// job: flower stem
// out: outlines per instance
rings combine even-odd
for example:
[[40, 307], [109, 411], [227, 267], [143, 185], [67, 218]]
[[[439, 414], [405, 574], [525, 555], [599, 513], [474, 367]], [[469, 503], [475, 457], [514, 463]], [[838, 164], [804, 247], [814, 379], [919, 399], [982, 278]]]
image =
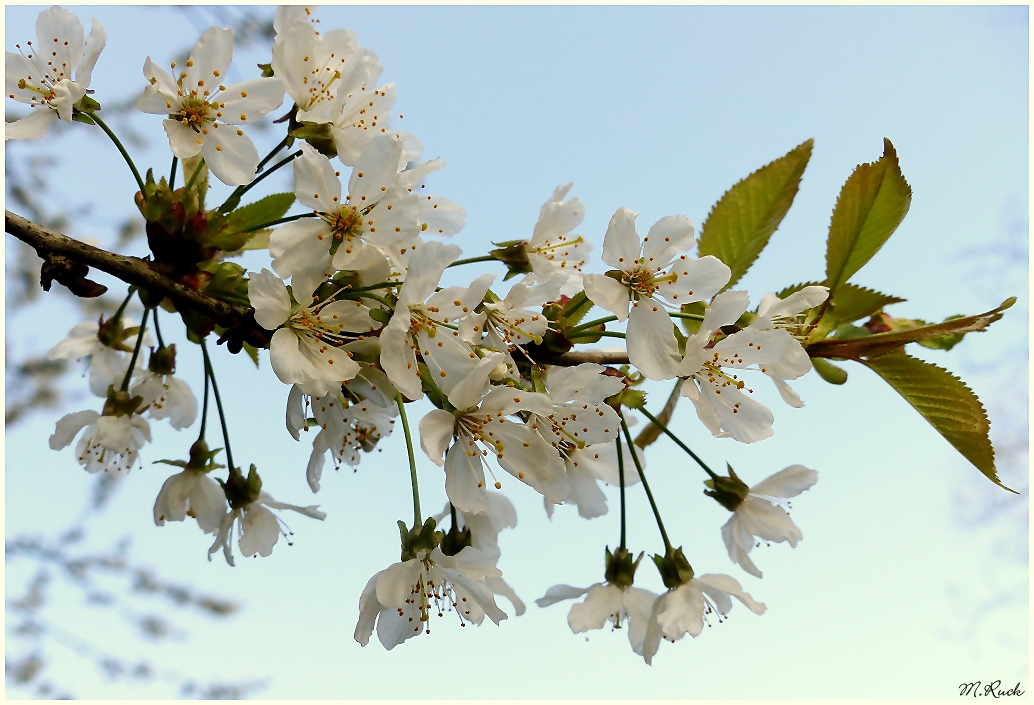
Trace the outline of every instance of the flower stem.
[[599, 325], [618, 320], [616, 316], [611, 315], [585, 323], [579, 325], [572, 328], [567, 331], [569, 339], [572, 333], [576, 333]]
[[658, 427], [682, 449], [692, 457], [703, 470], [709, 474], [712, 479], [718, 479], [718, 476], [689, 448], [662, 423], [651, 414], [644, 408], [637, 409], [645, 415], [652, 423]]
[[145, 308], [139, 329], [136, 343], [132, 357], [124, 379], [121, 386], [121, 391], [128, 391], [129, 384], [141, 350], [143, 337], [146, 329], [146, 324], [150, 310], [149, 308]]
[[158, 321], [158, 317], [157, 308], [154, 308], [154, 317], [153, 322], [156, 330], [156, 334], [160, 348], [166, 347], [163, 341]]
[[360, 298], [368, 298], [377, 301], [390, 308], [392, 308], [391, 304], [384, 298], [380, 296], [373, 294], [369, 292], [362, 292]]
[[572, 335], [569, 332], [566, 337], [570, 340], [573, 340], [577, 338], [601, 336], [604, 337], [612, 337], [625, 339], [626, 335], [622, 332], [606, 331], [582, 331]]
[[[405, 436], [407, 446], [410, 469], [414, 511], [414, 526], [420, 526], [422, 522], [422, 515], [420, 507], [417, 473], [413, 445], [409, 426], [401, 393], [397, 391], [395, 399], [399, 410]], [[452, 520], [455, 522], [455, 515]]]
[[221, 400], [214, 372], [204, 339], [202, 339], [201, 343], [207, 375], [211, 380], [212, 387], [215, 398], [224, 440], [228, 469], [232, 472], [236, 469], [233, 462], [225, 414]]
[[199, 161], [195, 169], [187, 183], [185, 187], [185, 191], [189, 191], [193, 185], [196, 179], [200, 173], [205, 163], [203, 156]]
[[174, 154], [172, 161], [169, 178], [168, 182], [170, 191], [175, 189], [175, 182], [177, 170], [178, 163], [178, 159]]
[[139, 191], [143, 192], [146, 188], [137, 168], [124, 146], [114, 133], [96, 113], [90, 113], [89, 115], [96, 123], [108, 136], [113, 142], [127, 163], [138, 185]]
[[220, 212], [228, 212], [230, 204], [237, 203], [244, 194], [259, 183], [264, 179], [302, 154], [302, 150], [298, 150], [282, 160], [247, 184], [238, 186], [217, 210]]
[[318, 217], [317, 213], [304, 213], [278, 219], [250, 229], [249, 232], [257, 231], [272, 227], [274, 226], [304, 218], [309, 218]]
[[260, 161], [256, 169], [256, 173], [260, 172], [263, 167], [282, 149], [288, 145], [288, 142], [293, 138], [287, 136], [268, 154]]
[[486, 255], [482, 256], [457, 260], [447, 266], [449, 268], [474, 263], [492, 261], [497, 261], [496, 258], [490, 255]]
[[199, 435], [198, 440], [204, 440], [206, 428], [209, 399], [209, 380], [207, 354], [202, 349], [205, 355], [204, 362], [204, 383], [203, 402], [202, 415]]
[[629, 431], [623, 415], [619, 412], [623, 432], [630, 449], [632, 458], [638, 472], [649, 501], [665, 546], [666, 551], [671, 550], [671, 545], [667, 535], [655, 501], [642, 469]]
[[[620, 498], [620, 548], [626, 548], [626, 523], [625, 490], [624, 465], [621, 439], [619, 434], [615, 439], [617, 449], [618, 459]], [[634, 454], [634, 446], [632, 451]]]
[[699, 321], [703, 321], [704, 315], [681, 313], [683, 312], [668, 311], [668, 315], [671, 317]]
[[127, 296], [111, 319], [116, 321], [120, 320], [126, 308], [137, 290], [137, 286], [130, 286], [128, 290]]

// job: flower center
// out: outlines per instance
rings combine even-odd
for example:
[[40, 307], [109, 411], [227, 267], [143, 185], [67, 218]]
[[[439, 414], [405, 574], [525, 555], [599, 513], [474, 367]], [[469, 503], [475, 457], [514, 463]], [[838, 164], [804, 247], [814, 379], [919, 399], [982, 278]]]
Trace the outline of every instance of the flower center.
[[630, 272], [624, 272], [621, 281], [642, 299], [652, 298], [659, 289], [661, 284], [674, 283], [677, 279], [677, 275], [673, 273], [666, 276], [656, 276], [655, 272], [640, 265]]
[[196, 132], [200, 132], [206, 122], [215, 122], [209, 116], [210, 104], [200, 98], [192, 96], [184, 99], [180, 106], [179, 112], [174, 117]]

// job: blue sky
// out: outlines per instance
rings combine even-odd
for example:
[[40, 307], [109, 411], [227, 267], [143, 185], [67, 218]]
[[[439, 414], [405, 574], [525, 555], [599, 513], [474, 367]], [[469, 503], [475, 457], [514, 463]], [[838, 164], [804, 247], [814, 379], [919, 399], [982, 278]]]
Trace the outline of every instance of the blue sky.
[[[905, 298], [891, 313], [930, 320], [987, 310], [1013, 294], [1021, 300], [989, 333], [971, 336], [952, 353], [916, 353], [962, 374], [996, 415], [1026, 414], [1027, 268], [992, 258], [1011, 224], [1028, 222], [1028, 10], [1024, 7], [333, 7], [320, 10], [323, 27], [348, 26], [381, 57], [385, 81], [397, 83], [401, 123], [449, 165], [433, 180], [434, 190], [468, 209], [467, 226], [454, 240], [472, 257], [495, 241], [529, 236], [540, 206], [556, 185], [571, 181], [588, 214], [579, 231], [600, 247], [609, 217], [622, 205], [639, 212], [641, 231], [663, 215], [684, 213], [699, 227], [711, 206], [731, 184], [810, 137], [816, 146], [795, 204], [759, 261], [741, 282], [756, 303], [763, 292], [823, 276], [826, 228], [839, 188], [856, 164], [880, 157], [883, 137], [892, 139], [914, 195], [910, 212], [893, 238], [853, 281]], [[1001, 605], [996, 589], [1026, 579], [1026, 566], [993, 559], [995, 531], [963, 528], [964, 505], [987, 501], [989, 483], [875, 375], [851, 365], [848, 384], [833, 388], [811, 374], [794, 385], [808, 406], [793, 410], [769, 395], [776, 417], [775, 436], [751, 447], [709, 437], [687, 405], [678, 409], [672, 427], [714, 467], [729, 461], [749, 483], [796, 462], [819, 470], [819, 483], [794, 503], [793, 516], [806, 537], [794, 551], [782, 544], [755, 552], [766, 578], [758, 581], [729, 562], [718, 532], [727, 512], [701, 495], [701, 473], [665, 440], [650, 448], [648, 472], [672, 541], [683, 544], [697, 572], [728, 572], [769, 609], [761, 618], [736, 605], [726, 623], [661, 649], [650, 669], [630, 652], [624, 633], [570, 634], [562, 604], [470, 631], [443, 619], [425, 636], [387, 653], [375, 642], [363, 650], [352, 639], [359, 595], [369, 576], [398, 558], [396, 519], [410, 516], [404, 442], [394, 438], [352, 472], [328, 473], [315, 499], [303, 480], [309, 446], [292, 442], [282, 425], [286, 391], [264, 361], [258, 371], [219, 348], [214, 357], [240, 462], [258, 462], [269, 491], [284, 502], [321, 502], [327, 522], [289, 517], [295, 546], [278, 545], [272, 557], [229, 566], [204, 560], [208, 542], [193, 526], [153, 527], [150, 508], [167, 472], [149, 464], [129, 475], [90, 538], [100, 547], [131, 533], [134, 556], [166, 574], [244, 602], [244, 613], [221, 625], [184, 617], [191, 638], [154, 647], [153, 659], [202, 678], [269, 678], [265, 697], [444, 698], [950, 698], [963, 680], [1027, 681], [1027, 603]], [[602, 579], [603, 545], [617, 543], [616, 492], [608, 516], [587, 523], [566, 507], [547, 520], [536, 494], [510, 486], [521, 524], [502, 538], [504, 575], [528, 604], [554, 583], [588, 585]], [[54, 453], [45, 446], [56, 416], [44, 412], [9, 431], [6, 448], [6, 532], [54, 531], [79, 510], [91, 484], [69, 451]], [[205, 29], [174, 9], [76, 8], [81, 20], [98, 17], [110, 35], [92, 80], [101, 104], [137, 94], [145, 55], [164, 65]], [[132, 178], [109, 145], [77, 124], [39, 145], [61, 156], [58, 198], [94, 203], [94, 216], [70, 234], [111, 243], [113, 224], [131, 209]], [[52, 617], [118, 652], [129, 634], [71, 600], [53, 606]], [[44, 327], [9, 318], [14, 344], [46, 349], [77, 321], [55, 303]], [[629, 548], [651, 552], [662, 548], [644, 497], [630, 490]], [[158, 117], [141, 115], [133, 124], [153, 140], [137, 161], [167, 171], [169, 157]], [[7, 7], [6, 47], [31, 37], [37, 8]], [[439, 469], [419, 458], [424, 509], [436, 511], [445, 501]], [[87, 697], [112, 693], [88, 662], [61, 660]], [[190, 440], [158, 423], [148, 460], [180, 455]], [[267, 54], [239, 48], [230, 80], [244, 79]], [[200, 390], [200, 362], [181, 352], [180, 372]], [[641, 586], [662, 589], [654, 569], [643, 563]], [[17, 591], [26, 573], [9, 563], [7, 589]], [[33, 146], [9, 147], [8, 160], [26, 158]], [[651, 407], [658, 408], [669, 389], [657, 386]], [[269, 263], [256, 255], [245, 263], [255, 270]]]

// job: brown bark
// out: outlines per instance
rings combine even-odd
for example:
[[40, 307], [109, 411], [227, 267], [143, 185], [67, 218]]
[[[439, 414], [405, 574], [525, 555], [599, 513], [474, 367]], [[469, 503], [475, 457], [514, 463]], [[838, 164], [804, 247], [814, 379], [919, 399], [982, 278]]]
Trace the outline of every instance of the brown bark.
[[[252, 316], [253, 309], [231, 305], [172, 280], [152, 270], [148, 260], [112, 253], [49, 230], [9, 211], [5, 211], [5, 228], [7, 232], [31, 246], [46, 263], [61, 257], [103, 271], [125, 282], [170, 299], [178, 310], [190, 310], [203, 314], [229, 331], [233, 330], [240, 337], [248, 338], [249, 329], [257, 326]], [[543, 361], [552, 364], [570, 366], [588, 362], [603, 364], [628, 364], [626, 352], [615, 352], [586, 350], [566, 354]]]

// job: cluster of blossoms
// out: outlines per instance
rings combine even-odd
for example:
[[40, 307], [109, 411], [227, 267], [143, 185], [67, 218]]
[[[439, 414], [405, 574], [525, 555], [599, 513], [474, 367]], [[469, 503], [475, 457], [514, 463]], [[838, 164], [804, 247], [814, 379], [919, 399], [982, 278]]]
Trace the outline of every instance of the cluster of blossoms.
[[[224, 86], [233, 51], [233, 30], [214, 27], [203, 34], [184, 65], [164, 70], [147, 57], [137, 109], [159, 115], [187, 185], [173, 190], [175, 175], [155, 186], [150, 174], [137, 197], [153, 248], [164, 237], [191, 244], [196, 259], [156, 253], [156, 263], [214, 297], [218, 281], [237, 279], [233, 295], [249, 302], [273, 371], [287, 390], [286, 428], [295, 440], [315, 428], [305, 478], [312, 492], [320, 491], [326, 455], [353, 468], [401, 423], [410, 450], [414, 525], [401, 524], [401, 560], [372, 577], [360, 598], [355, 639], [365, 646], [374, 632], [388, 650], [429, 628], [430, 615], [454, 610], [462, 624], [506, 619], [495, 598], [504, 595], [520, 615], [525, 606], [501, 576], [498, 534], [516, 524], [516, 512], [501, 490], [507, 475], [541, 495], [546, 511], [572, 504], [585, 519], [609, 513], [604, 484], [621, 488], [623, 526], [625, 488], [647, 483], [645, 457], [628, 432], [624, 409], [644, 411], [643, 380], [674, 380], [711, 434], [750, 444], [773, 434], [774, 415], [753, 397], [753, 378], [770, 377], [788, 405], [802, 406], [786, 382], [809, 372], [811, 361], [801, 345], [809, 311], [827, 299], [826, 287], [808, 286], [784, 299], [767, 293], [752, 313], [746, 291], [726, 291], [731, 269], [715, 256], [694, 257], [695, 227], [682, 215], [663, 217], [640, 239], [631, 209], [617, 209], [603, 239], [604, 273], [581, 274], [593, 246], [575, 231], [586, 212], [567, 184], [553, 191], [528, 239], [503, 243], [487, 257], [462, 260], [460, 247], [441, 241], [463, 229], [466, 212], [450, 200], [425, 193], [426, 179], [445, 164], [439, 160], [419, 161], [423, 148], [415, 137], [388, 126], [396, 88], [376, 84], [383, 67], [347, 30], [318, 31], [307, 7], [278, 9], [271, 61], [259, 77]], [[125, 472], [136, 464], [153, 420], [167, 418], [176, 430], [195, 424], [199, 404], [187, 384], [175, 376], [175, 347], [159, 343], [143, 366], [147, 313], [157, 315], [161, 298], [141, 291], [145, 321], [134, 327], [121, 310], [110, 320], [79, 325], [49, 353], [52, 358], [90, 358], [89, 389], [105, 400], [103, 410], [72, 413], [59, 421], [50, 447], [64, 448], [84, 429], [76, 454], [87, 471]], [[628, 621], [631, 648], [650, 662], [661, 640], [699, 634], [710, 616], [722, 622], [734, 597], [758, 615], [765, 611], [730, 575], [696, 575], [680, 549], [671, 547], [654, 504], [666, 551], [654, 557], [667, 591], [661, 595], [633, 585], [638, 560], [622, 545], [606, 560], [605, 581], [583, 589], [557, 584], [537, 604], [586, 596], [568, 614], [574, 633]], [[318, 508], [279, 503], [266, 492], [254, 464], [247, 475], [233, 463], [226, 440], [227, 478], [215, 480], [217, 450], [208, 449], [203, 414], [200, 434], [185, 461], [162, 461], [183, 468], [165, 482], [153, 508], [156, 525], [193, 518], [231, 565], [233, 534], [243, 556], [268, 556], [286, 528], [273, 509], [324, 519]], [[60, 67], [42, 68], [38, 54], [7, 55], [7, 93], [35, 110], [29, 117], [7, 126], [7, 138], [36, 139], [55, 117], [101, 123], [93, 103], [81, 102], [105, 35], [97, 21], [85, 45], [77, 18], [56, 6], [40, 15], [38, 42], [63, 40]], [[721, 531], [731, 560], [760, 578], [748, 555], [758, 540], [796, 544], [802, 535], [782, 505], [815, 483], [816, 472], [794, 465], [749, 488], [732, 472], [720, 477], [707, 468], [709, 494], [733, 514]], [[296, 142], [301, 146], [277, 166], [291, 162], [299, 214], [249, 225], [235, 248], [208, 237], [233, 219], [240, 196], [257, 181], [273, 155]], [[426, 518], [420, 514], [414, 447], [405, 407], [423, 401], [432, 407], [417, 423], [420, 449], [443, 470], [448, 504], [442, 515]], [[561, 356], [574, 345], [606, 336], [625, 338], [629, 367], [568, 363]], [[518, 279], [505, 294], [493, 291], [497, 276], [483, 273], [467, 285], [441, 286], [447, 268], [488, 260], [503, 263]], [[263, 160], [246, 131], [250, 125], [285, 104], [289, 135]], [[265, 234], [271, 269], [232, 273], [222, 256]], [[223, 412], [204, 338], [213, 330], [183, 315], [193, 343], [200, 341], [205, 361], [205, 411], [210, 387]], [[207, 172], [236, 191], [219, 209], [204, 211]], [[582, 322], [594, 305], [613, 315]], [[605, 324], [628, 322], [623, 334]], [[449, 516], [450, 531], [437, 528]]]

